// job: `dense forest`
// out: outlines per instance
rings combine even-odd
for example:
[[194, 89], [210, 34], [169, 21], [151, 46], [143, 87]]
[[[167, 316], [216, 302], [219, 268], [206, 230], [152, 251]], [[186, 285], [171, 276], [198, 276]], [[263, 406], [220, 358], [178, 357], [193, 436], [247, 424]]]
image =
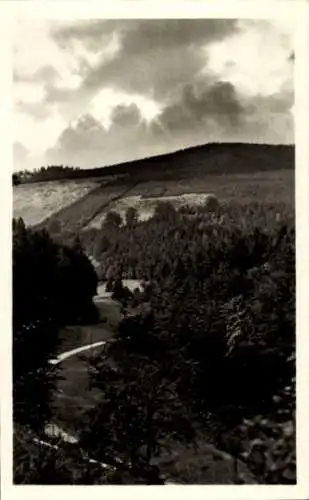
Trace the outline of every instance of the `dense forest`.
[[45, 167], [43, 165], [42, 167], [33, 171], [29, 171], [25, 170], [16, 172], [12, 174], [12, 182], [15, 186], [20, 184], [27, 183], [42, 182], [59, 180], [68, 179], [73, 179], [81, 177], [86, 176], [78, 167], [62, 166], [63, 165], [57, 166], [49, 165]]
[[[98, 273], [101, 279], [140, 278], [151, 284], [146, 289], [147, 315], [143, 309], [139, 317], [130, 318], [122, 324], [122, 330], [130, 339], [128, 349], [141, 349], [152, 365], [157, 352], [157, 364], [166, 366], [171, 385], [177, 383], [177, 395], [186, 407], [205, 422], [204, 431], [218, 447], [251, 460], [254, 453], [250, 446], [263, 450], [262, 464], [251, 466], [261, 482], [287, 482], [295, 480], [295, 458], [293, 444], [295, 373], [294, 359], [295, 313], [295, 245], [294, 217], [284, 206], [251, 204], [244, 207], [235, 205], [223, 207], [209, 213], [209, 207], [184, 208], [177, 212], [170, 203], [160, 203], [151, 220], [139, 222], [136, 211], [128, 209], [124, 225], [117, 214], [109, 213], [100, 231], [91, 230], [83, 235], [84, 241], [99, 263]], [[125, 350], [119, 364], [124, 380], [129, 379], [132, 368], [123, 362], [129, 355]], [[148, 381], [153, 369], [145, 364], [144, 370], [149, 369]], [[104, 420], [102, 414], [99, 419], [101, 426]]]
[[[118, 340], [91, 361], [92, 384], [103, 394], [95, 409], [85, 410], [85, 423], [78, 449], [61, 448], [44, 454], [44, 466], [40, 448], [33, 445], [32, 434], [39, 432], [37, 422], [25, 422], [24, 413], [16, 409], [17, 403], [30, 404], [33, 389], [23, 375], [44, 365], [46, 354], [41, 351], [33, 367], [14, 362], [16, 437], [15, 477], [17, 481], [44, 484], [52, 475], [58, 483], [83, 484], [162, 484], [162, 475], [156, 465], [156, 458], [163, 448], [178, 443], [201, 454], [198, 465], [173, 470], [174, 477], [184, 483], [206, 482], [202, 472], [203, 453], [210, 446], [234, 456], [232, 481], [220, 468], [218, 483], [246, 484], [251, 473], [255, 483], [296, 484], [295, 447], [295, 233], [294, 214], [284, 206], [253, 203], [245, 206], [234, 204], [224, 206], [174, 209], [170, 203], [160, 203], [151, 219], [141, 222], [135, 209], [129, 207], [124, 222], [116, 212], [109, 212], [101, 228], [83, 231], [77, 240], [75, 234], [55, 232], [52, 241], [47, 233], [31, 233], [20, 221], [14, 223], [14, 357], [20, 359], [20, 349], [33, 349], [33, 338], [42, 336], [40, 322], [34, 327], [33, 320], [53, 321], [53, 327], [71, 320], [75, 314], [94, 318], [91, 300], [98, 280], [105, 280], [126, 311], [134, 308], [135, 314], [125, 314], [119, 327]], [[82, 458], [83, 454], [113, 465], [112, 471], [104, 472], [98, 467], [88, 468]], [[123, 278], [136, 278], [143, 281], [143, 292], [129, 293], [122, 285]], [[47, 379], [52, 385], [53, 375], [43, 370], [38, 383]], [[96, 258], [98, 278], [85, 254]], [[31, 469], [28, 461], [31, 447], [31, 459], [38, 466]], [[37, 342], [43, 352], [50, 344]], [[51, 333], [51, 344], [56, 341], [56, 335]], [[35, 332], [29, 338], [29, 325]]]
[[15, 172], [12, 177], [13, 186], [23, 183], [50, 181], [69, 179], [82, 179], [96, 177], [114, 176], [118, 178], [127, 177], [137, 182], [172, 179], [188, 178], [193, 175], [202, 176], [206, 174], [215, 173], [222, 175], [230, 173], [238, 173], [259, 172], [273, 170], [294, 169], [294, 145], [276, 145], [241, 143], [214, 143], [193, 147], [170, 153], [143, 159], [131, 161], [120, 164], [102, 167], [95, 167], [87, 169], [81, 169], [77, 167], [58, 165], [47, 165], [33, 171], [23, 171]]

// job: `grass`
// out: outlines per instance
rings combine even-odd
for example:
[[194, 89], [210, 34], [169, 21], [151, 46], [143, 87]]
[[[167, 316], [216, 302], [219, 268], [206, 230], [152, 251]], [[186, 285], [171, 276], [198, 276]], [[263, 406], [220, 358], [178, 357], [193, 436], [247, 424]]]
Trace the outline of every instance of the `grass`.
[[[121, 211], [132, 202], [136, 203], [132, 197], [141, 197], [137, 203], [141, 212], [150, 213], [160, 197], [175, 196], [191, 193], [214, 193], [221, 203], [237, 202], [243, 204], [255, 201], [270, 203], [274, 201], [290, 206], [294, 206], [294, 170], [288, 169], [256, 172], [223, 174], [211, 174], [200, 177], [196, 176], [185, 180], [179, 179], [144, 181], [135, 184], [131, 181], [123, 185], [113, 184], [101, 186], [89, 191], [89, 183], [83, 187], [83, 181], [78, 181], [75, 193], [72, 181], [68, 181], [68, 188], [63, 192], [65, 181], [58, 186], [59, 192], [55, 196], [55, 200], [59, 200], [64, 192], [68, 194], [71, 188], [71, 204], [65, 205], [67, 198], [63, 197], [63, 206], [58, 202], [53, 205], [45, 200], [45, 186], [50, 186], [54, 183], [44, 183], [19, 186], [13, 189], [21, 190], [14, 198], [14, 216], [23, 215], [26, 223], [31, 224], [38, 223], [40, 227], [47, 227], [54, 234], [53, 224], [59, 227], [62, 232], [76, 233], [93, 225], [99, 227], [107, 212], [112, 209]], [[37, 193], [35, 198], [29, 193], [33, 191]], [[81, 195], [84, 189], [88, 189], [87, 194]], [[31, 197], [37, 201], [32, 205]], [[54, 213], [50, 213], [53, 208]]]
[[[85, 409], [90, 407], [95, 406], [100, 395], [96, 389], [90, 389], [90, 382], [88, 368], [90, 359], [104, 351], [104, 346], [99, 346], [68, 358], [59, 364], [57, 372], [58, 376], [58, 381], [52, 404], [53, 408], [53, 423], [57, 423], [61, 427], [68, 432], [78, 436], [78, 430], [82, 427]], [[106, 319], [106, 322], [93, 325], [83, 326], [72, 326], [60, 329], [58, 354], [68, 351], [72, 349], [103, 340], [108, 340], [114, 337], [117, 326], [120, 319], [120, 309], [117, 303], [109, 300], [105, 301], [101, 301], [97, 304], [100, 311], [100, 315]]]
[[97, 185], [96, 180], [76, 181], [69, 180], [67, 181], [56, 181], [48, 183], [24, 184], [13, 188], [13, 213], [15, 218], [22, 217], [26, 223], [31, 225], [40, 223], [55, 212], [70, 205], [83, 197]]

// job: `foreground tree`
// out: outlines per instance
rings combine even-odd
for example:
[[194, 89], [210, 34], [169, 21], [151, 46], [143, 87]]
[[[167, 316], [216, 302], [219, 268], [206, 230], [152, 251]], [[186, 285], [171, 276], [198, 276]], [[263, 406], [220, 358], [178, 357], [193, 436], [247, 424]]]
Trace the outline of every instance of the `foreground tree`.
[[37, 431], [41, 431], [50, 415], [50, 399], [54, 381], [54, 377], [49, 361], [57, 347], [59, 327], [72, 321], [89, 319], [94, 314], [92, 298], [96, 292], [97, 278], [91, 264], [80, 248], [67, 248], [53, 242], [46, 231], [37, 232], [26, 228], [23, 219], [13, 220], [13, 385], [14, 421], [30, 425]]
[[97, 407], [88, 414], [89, 430], [85, 430], [81, 442], [98, 459], [103, 460], [107, 457], [122, 461], [135, 475], [141, 477], [148, 484], [161, 484], [158, 471], [153, 464], [153, 459], [168, 445], [170, 440], [190, 441], [194, 440], [194, 433], [187, 410], [177, 393], [177, 380], [170, 377], [170, 362], [164, 355], [161, 348], [154, 338], [148, 337], [144, 331], [144, 338], [133, 339], [130, 333], [132, 327], [123, 326], [121, 339], [109, 347], [102, 358], [94, 359], [92, 369], [93, 385], [101, 391], [101, 400]]

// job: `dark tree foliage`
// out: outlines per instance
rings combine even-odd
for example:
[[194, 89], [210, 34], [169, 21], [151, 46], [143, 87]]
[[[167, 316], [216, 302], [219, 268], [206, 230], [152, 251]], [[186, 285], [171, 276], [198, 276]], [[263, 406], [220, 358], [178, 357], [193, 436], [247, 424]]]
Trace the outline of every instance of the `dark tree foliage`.
[[138, 212], [136, 208], [134, 207], [128, 207], [128, 208], [125, 215], [125, 221], [127, 226], [130, 227], [134, 227], [138, 221]]
[[[146, 327], [143, 316], [126, 319], [120, 328], [122, 337], [129, 338], [136, 354], [153, 357], [160, 352], [168, 360], [166, 376], [171, 383], [177, 381], [176, 392], [181, 401], [202, 416], [206, 429], [219, 446], [235, 455], [243, 454], [260, 482], [277, 483], [295, 483], [295, 434], [294, 430], [295, 388], [295, 364], [293, 360], [295, 349], [295, 235], [293, 214], [288, 213], [284, 207], [252, 204], [244, 207], [235, 205], [223, 207], [215, 214], [209, 214], [206, 206], [188, 213], [175, 211], [165, 206], [157, 210], [154, 217], [133, 227], [121, 226], [110, 239], [110, 247], [100, 256], [102, 277], [109, 275], [150, 280], [147, 297], [152, 319]], [[243, 441], [232, 437], [236, 429], [242, 429]], [[261, 440], [266, 452], [260, 453], [256, 439]], [[163, 373], [163, 359], [159, 359], [161, 373]], [[274, 431], [272, 436], [269, 429], [273, 425]], [[259, 459], [262, 465], [254, 465]]]
[[46, 231], [36, 232], [25, 227], [23, 219], [13, 220], [13, 372], [14, 394], [14, 421], [31, 424], [34, 429], [41, 429], [45, 421], [50, 415], [49, 400], [53, 379], [48, 361], [56, 347], [59, 326], [70, 323], [92, 319], [95, 312], [91, 297], [96, 294], [97, 278], [94, 269], [77, 241], [73, 248], [67, 248], [53, 242]]
[[122, 218], [120, 214], [117, 212], [113, 210], [110, 210], [106, 215], [105, 222], [104, 220], [103, 228], [104, 226], [107, 228], [117, 229], [121, 226], [122, 222]]
[[[29, 183], [36, 182], [51, 181], [65, 179], [72, 179], [84, 176], [81, 171], [78, 167], [62, 166], [64, 165], [56, 166], [52, 165], [46, 167], [42, 166], [42, 167], [31, 172], [26, 170], [20, 171], [14, 174], [12, 179], [14, 185], [21, 183]], [[16, 183], [16, 179], [18, 182]]]
[[[167, 438], [188, 442], [194, 438], [194, 431], [188, 414], [188, 410], [177, 395], [177, 381], [168, 377], [170, 370], [167, 365], [171, 358], [167, 359], [161, 345], [157, 343], [155, 338], [147, 335], [144, 324], [142, 329], [145, 335], [138, 337], [138, 342], [127, 330], [125, 336], [115, 344], [110, 345], [104, 358], [98, 357], [92, 361], [92, 372], [93, 384], [102, 394], [100, 402], [87, 416], [89, 424], [85, 426], [81, 444], [92, 452], [97, 459], [120, 460], [131, 470], [133, 475], [139, 476], [144, 484], [162, 484], [159, 472], [151, 461], [165, 447]], [[136, 321], [136, 327], [140, 326]]]
[[12, 180], [13, 186], [19, 185], [21, 182], [20, 174], [19, 173], [16, 173], [12, 174]]
[[214, 173], [219, 174], [243, 172], [247, 173], [249, 164], [251, 173], [271, 170], [294, 169], [294, 145], [274, 145], [239, 143], [208, 143], [208, 144], [191, 147], [171, 153], [123, 163], [107, 167], [81, 169], [77, 167], [58, 165], [48, 165], [34, 171], [23, 170], [17, 173], [22, 183], [66, 179], [112, 176], [120, 178], [124, 177], [128, 180], [133, 178], [140, 181], [151, 180], [149, 181], [172, 179], [178, 181], [195, 175], [200, 177]]
[[28, 427], [24, 426], [15, 425], [14, 432], [14, 464], [13, 479], [15, 484], [58, 485], [90, 485], [113, 484], [115, 475], [114, 469], [104, 469], [97, 463], [91, 463], [77, 445], [72, 445], [56, 441], [48, 446], [40, 441], [36, 433]]
[[[153, 466], [153, 461], [168, 442], [178, 440], [188, 444], [196, 441], [196, 427], [214, 445], [245, 462], [259, 483], [292, 484], [296, 482], [295, 451], [295, 240], [294, 217], [284, 206], [252, 204], [246, 206], [236, 205], [223, 206], [211, 214], [208, 206], [178, 211], [168, 204], [161, 204], [150, 220], [124, 224], [112, 220], [99, 230], [82, 233], [72, 249], [61, 247], [61, 288], [66, 286], [65, 278], [78, 289], [78, 274], [69, 274], [76, 259], [81, 265], [84, 246], [88, 254], [95, 255], [101, 266], [100, 277], [109, 281], [109, 290], [126, 306], [126, 292], [121, 279], [139, 278], [142, 283], [142, 292], [134, 293], [135, 314], [125, 316], [119, 328], [119, 338], [108, 346], [102, 355], [91, 361], [92, 384], [102, 393], [96, 407], [86, 412], [81, 447], [99, 461], [121, 459], [122, 465], [111, 482], [154, 484], [160, 481], [159, 473]], [[25, 237], [25, 228], [19, 227], [20, 238]], [[89, 282], [87, 288], [89, 295], [92, 288]]]
[[[122, 282], [119, 278], [111, 285], [112, 297], [112, 298], [118, 301], [125, 306], [130, 298], [132, 298], [133, 294], [132, 293], [128, 288], [123, 286]], [[109, 285], [109, 283], [106, 284]]]

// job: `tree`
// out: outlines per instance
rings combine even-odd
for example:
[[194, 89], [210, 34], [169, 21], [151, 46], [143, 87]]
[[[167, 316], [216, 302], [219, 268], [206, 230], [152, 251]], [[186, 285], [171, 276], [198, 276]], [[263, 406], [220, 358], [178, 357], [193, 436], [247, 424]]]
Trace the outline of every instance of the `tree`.
[[157, 219], [172, 222], [174, 221], [177, 215], [177, 212], [175, 208], [171, 202], [159, 202], [156, 207], [153, 215], [154, 219]]
[[186, 409], [179, 399], [177, 392], [177, 383], [168, 379], [165, 369], [161, 364], [150, 356], [139, 354], [135, 350], [131, 340], [127, 339], [118, 342], [109, 348], [103, 359], [99, 358], [93, 360], [92, 374], [94, 386], [101, 391], [101, 398], [97, 407], [88, 413], [89, 426], [82, 436], [81, 445], [88, 449], [99, 459], [110, 458], [121, 460], [131, 469], [134, 474], [142, 476], [148, 484], [157, 484], [160, 480], [158, 474], [152, 464], [152, 459], [167, 445], [169, 438], [192, 441], [194, 435]]
[[19, 185], [21, 183], [20, 174], [18, 173], [14, 173], [12, 176], [12, 180], [13, 186]]
[[110, 241], [106, 234], [101, 234], [98, 238], [94, 247], [94, 255], [96, 258], [100, 258], [102, 254], [103, 253], [104, 253], [109, 249], [110, 245]]
[[120, 302], [125, 306], [129, 298], [131, 298], [133, 294], [132, 293], [128, 288], [129, 287], [123, 287], [122, 281], [120, 279], [116, 279], [114, 283], [112, 289], [112, 298]]
[[54, 379], [49, 360], [57, 347], [58, 328], [62, 325], [79, 320], [88, 320], [96, 313], [91, 299], [96, 294], [97, 276], [89, 260], [78, 245], [71, 249], [53, 242], [46, 231], [34, 231], [25, 227], [23, 219], [13, 220], [13, 350], [14, 420], [24, 424], [29, 423], [36, 429], [42, 429], [46, 420], [50, 414], [50, 400]]
[[126, 225], [129, 227], [134, 227], [134, 226], [138, 221], [138, 212], [136, 208], [134, 207], [128, 207], [125, 216]]
[[117, 212], [113, 210], [112, 210], [108, 212], [107, 211], [106, 217], [104, 223], [104, 227], [106, 227], [116, 229], [120, 227], [122, 223], [122, 219], [121, 215]]

